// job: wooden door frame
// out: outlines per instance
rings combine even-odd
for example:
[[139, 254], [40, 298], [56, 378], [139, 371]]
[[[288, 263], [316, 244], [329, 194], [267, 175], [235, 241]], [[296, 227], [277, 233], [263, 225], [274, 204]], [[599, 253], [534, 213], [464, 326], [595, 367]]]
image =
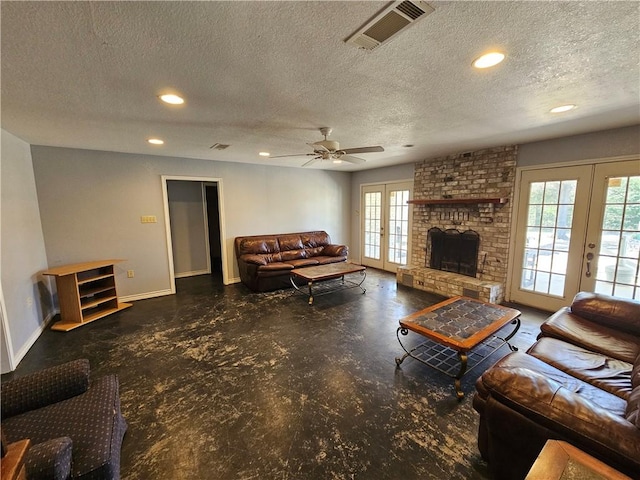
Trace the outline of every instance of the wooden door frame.
[[[220, 228], [222, 259], [222, 268], [223, 284], [228, 285], [232, 283], [229, 278], [229, 274], [230, 270], [228, 262], [225, 238], [225, 231], [223, 182], [222, 178], [214, 177], [200, 177], [186, 176], [162, 175], [161, 180], [164, 208], [165, 230], [167, 245], [167, 259], [169, 267], [171, 293], [175, 294], [176, 290], [175, 285], [175, 274], [173, 260], [173, 249], [172, 245], [168, 195], [167, 188], [167, 181], [185, 181], [198, 182], [202, 185], [209, 183], [216, 183], [218, 186], [218, 196], [220, 219]], [[203, 204], [207, 200], [203, 199]]]

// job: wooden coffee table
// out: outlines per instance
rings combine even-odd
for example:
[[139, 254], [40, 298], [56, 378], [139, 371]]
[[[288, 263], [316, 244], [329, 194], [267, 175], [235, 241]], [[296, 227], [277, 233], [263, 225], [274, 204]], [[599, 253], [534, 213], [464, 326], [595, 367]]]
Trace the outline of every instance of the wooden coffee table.
[[630, 480], [632, 479], [579, 449], [563, 441], [555, 440], [548, 440], [530, 470], [525, 480]]
[[[320, 292], [316, 291], [315, 296], [331, 293], [339, 290], [358, 287], [365, 293], [366, 289], [361, 286], [366, 277], [365, 266], [344, 262], [334, 263], [301, 268], [291, 270], [290, 275], [290, 279], [291, 283], [296, 290], [308, 296], [308, 301], [309, 305], [313, 304], [314, 297], [313, 286], [321, 282], [334, 279], [341, 279], [340, 283], [327, 288], [323, 288]], [[360, 273], [360, 277], [359, 282], [344, 279], [346, 274]], [[302, 288], [305, 286], [296, 284], [296, 279], [304, 280], [308, 289], [306, 293]]]
[[[412, 314], [399, 321], [400, 325], [397, 330], [397, 337], [401, 346], [406, 353], [401, 357], [396, 358], [396, 363], [399, 367], [406, 357], [411, 357], [454, 378], [454, 383], [458, 400], [464, 397], [460, 380], [468, 372], [506, 343], [513, 352], [518, 349], [509, 344], [509, 340], [513, 337], [520, 327], [520, 311], [470, 298], [458, 296], [444, 301]], [[428, 339], [408, 351], [402, 343], [400, 334], [407, 336], [410, 330]], [[504, 338], [494, 335], [509, 323], [514, 324], [514, 329]]]

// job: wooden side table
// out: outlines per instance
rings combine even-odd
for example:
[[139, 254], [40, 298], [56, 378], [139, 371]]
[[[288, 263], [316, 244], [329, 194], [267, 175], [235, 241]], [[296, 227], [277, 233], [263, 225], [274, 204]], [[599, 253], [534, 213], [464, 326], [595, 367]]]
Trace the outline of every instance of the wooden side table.
[[630, 478], [579, 449], [563, 441], [553, 440], [548, 440], [530, 470], [525, 480], [584, 480], [588, 479], [631, 480]]
[[26, 472], [24, 464], [24, 459], [27, 451], [30, 446], [30, 440], [27, 439], [9, 444], [5, 455], [0, 462], [1, 463], [0, 470], [1, 470], [0, 477], [3, 480], [26, 480]]

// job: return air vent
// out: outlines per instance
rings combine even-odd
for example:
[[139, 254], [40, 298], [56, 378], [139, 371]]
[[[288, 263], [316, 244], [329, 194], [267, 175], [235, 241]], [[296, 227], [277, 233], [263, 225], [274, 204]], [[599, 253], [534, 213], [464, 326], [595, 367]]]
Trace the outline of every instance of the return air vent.
[[372, 50], [389, 41], [395, 35], [412, 25], [417, 21], [427, 16], [434, 11], [433, 7], [422, 1], [416, 0], [411, 1], [406, 0], [402, 1], [396, 1], [381, 11], [371, 20], [345, 41], [348, 44], [367, 50]]

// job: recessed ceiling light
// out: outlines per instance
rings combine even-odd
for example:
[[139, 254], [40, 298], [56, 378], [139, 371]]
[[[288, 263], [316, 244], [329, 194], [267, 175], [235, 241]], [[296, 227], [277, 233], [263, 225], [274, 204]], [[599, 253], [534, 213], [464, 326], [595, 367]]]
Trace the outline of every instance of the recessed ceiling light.
[[184, 99], [181, 97], [177, 95], [173, 94], [164, 94], [159, 97], [163, 102], [176, 105], [179, 105], [184, 103]]
[[568, 105], [564, 105], [552, 108], [550, 111], [552, 113], [561, 113], [566, 112], [572, 110], [576, 108], [576, 105], [572, 104], [566, 104]]
[[164, 144], [164, 141], [160, 139], [156, 138], [151, 138], [147, 140], [149, 144], [160, 145]]
[[498, 52], [490, 52], [476, 59], [472, 64], [476, 68], [482, 69], [491, 67], [496, 65], [503, 61], [506, 56], [502, 53]]
[[270, 155], [270, 153], [268, 152], [259, 152], [258, 156], [269, 157]]
[[402, 145], [402, 147], [406, 148], [410, 148], [414, 147], [414, 144], [404, 144], [406, 145]]
[[333, 162], [335, 164], [341, 164], [342, 162], [342, 160], [338, 159], [334, 159]]

